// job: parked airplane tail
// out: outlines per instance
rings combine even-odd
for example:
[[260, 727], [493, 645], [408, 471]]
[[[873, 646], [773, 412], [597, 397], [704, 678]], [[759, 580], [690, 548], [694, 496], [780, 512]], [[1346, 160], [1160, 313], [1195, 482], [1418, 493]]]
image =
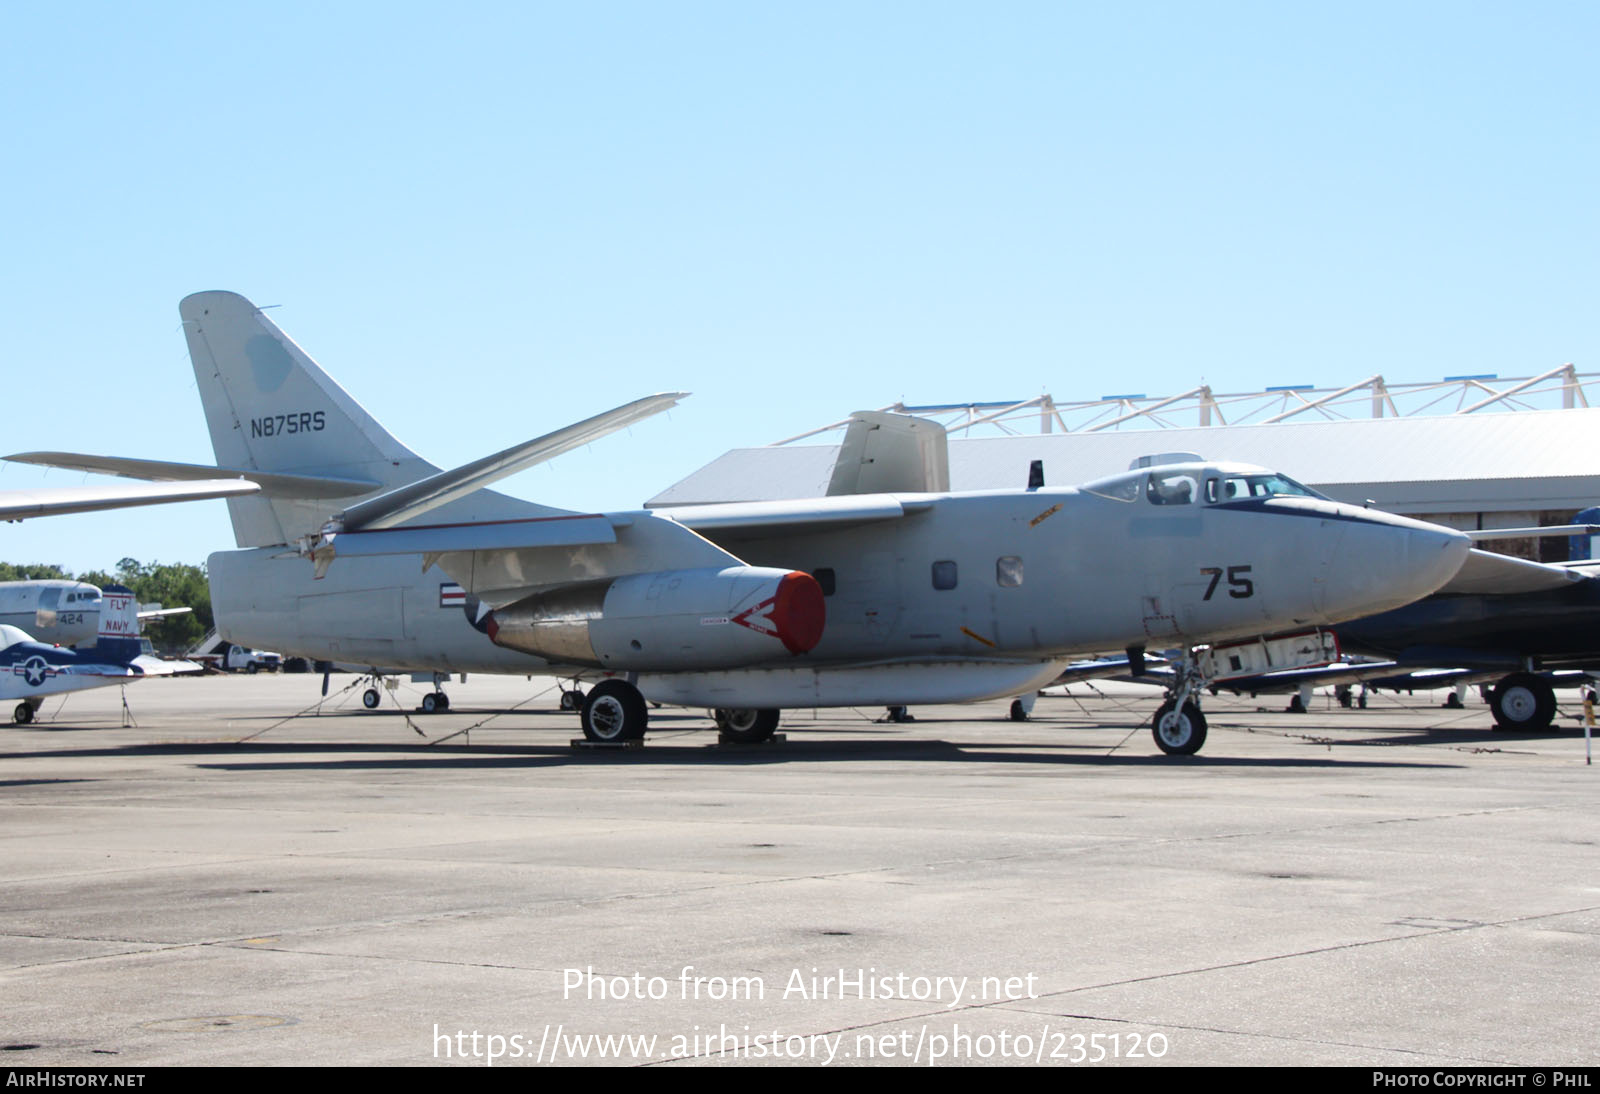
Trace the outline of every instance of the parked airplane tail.
[[[328, 519], [361, 499], [423, 480], [439, 471], [394, 438], [311, 358], [245, 297], [224, 290], [192, 294], [180, 302], [180, 314], [218, 466], [259, 473], [266, 488], [260, 497], [230, 499], [230, 511], [238, 547], [286, 545], [321, 528]], [[480, 490], [440, 518], [466, 520], [511, 519], [561, 512]], [[267, 483], [273, 473], [284, 481]]]
[[[1596, 541], [1600, 540], [1600, 536], [1585, 533], [1568, 536], [1568, 558], [1572, 561], [1585, 561], [1600, 558], [1600, 551], [1596, 551]], [[1577, 512], [1571, 520], [1574, 525], [1595, 524], [1600, 523], [1600, 507], [1589, 507]]]
[[208, 291], [191, 295], [180, 301], [181, 318], [217, 462], [222, 467], [271, 472], [311, 473], [371, 483], [344, 497], [314, 499], [283, 496], [232, 499], [228, 505], [239, 547], [285, 544], [314, 529], [345, 501], [422, 477], [436, 470], [395, 439], [247, 298], [231, 292]]
[[[671, 408], [688, 393], [664, 392], [640, 398], [443, 472], [397, 441], [249, 300], [232, 292], [213, 291], [189, 295], [179, 307], [217, 463], [211, 465], [67, 452], [29, 452], [5, 457], [19, 462], [170, 483], [166, 488], [134, 490], [138, 500], [118, 500], [115, 504], [141, 504], [183, 496], [228, 497], [236, 544], [243, 549], [294, 545], [298, 550], [339, 533], [376, 530], [411, 523], [427, 513], [430, 523], [457, 524], [534, 520], [575, 514], [505, 496], [484, 488], [507, 476], [570, 451]], [[46, 511], [31, 502], [18, 517]], [[47, 505], [60, 508], [69, 502], [51, 497]]]
[[96, 646], [98, 656], [119, 664], [130, 664], [141, 652], [140, 629], [137, 600], [131, 590], [121, 585], [108, 585], [102, 591]]

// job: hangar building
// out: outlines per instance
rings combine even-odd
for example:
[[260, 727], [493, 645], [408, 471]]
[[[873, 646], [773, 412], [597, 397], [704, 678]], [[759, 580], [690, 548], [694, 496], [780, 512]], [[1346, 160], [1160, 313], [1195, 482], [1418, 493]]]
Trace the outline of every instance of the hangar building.
[[[1294, 386], [1221, 396], [1202, 386], [1176, 396], [1116, 395], [1065, 404], [1046, 396], [1018, 402], [880, 408], [939, 421], [948, 430], [950, 488], [959, 491], [1026, 486], [1031, 461], [1042, 460], [1048, 484], [1075, 484], [1124, 470], [1141, 455], [1191, 451], [1206, 459], [1245, 462], [1278, 470], [1332, 497], [1467, 529], [1563, 525], [1579, 510], [1600, 503], [1600, 407], [1591, 407], [1585, 385], [1600, 383], [1600, 374], [1579, 373], [1569, 365], [1538, 376], [1506, 379], [1485, 375], [1449, 377], [1437, 382], [1390, 385], [1380, 375], [1341, 389]], [[846, 420], [764, 447], [734, 449], [649, 500], [649, 507], [821, 496], [826, 492]], [[1566, 558], [1566, 540], [1497, 540], [1495, 549], [1553, 562]]]

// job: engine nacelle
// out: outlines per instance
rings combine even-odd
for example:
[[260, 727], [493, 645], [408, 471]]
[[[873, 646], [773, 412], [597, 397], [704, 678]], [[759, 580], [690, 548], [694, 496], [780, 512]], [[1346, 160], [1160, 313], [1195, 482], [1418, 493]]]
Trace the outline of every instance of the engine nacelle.
[[761, 567], [736, 566], [719, 569], [700, 569], [647, 573], [566, 586], [531, 595], [490, 613], [484, 621], [486, 634], [498, 645], [525, 651], [555, 662], [598, 667], [615, 671], [671, 671], [739, 668], [809, 651], [821, 640], [825, 618], [823, 594], [815, 578], [804, 572]]

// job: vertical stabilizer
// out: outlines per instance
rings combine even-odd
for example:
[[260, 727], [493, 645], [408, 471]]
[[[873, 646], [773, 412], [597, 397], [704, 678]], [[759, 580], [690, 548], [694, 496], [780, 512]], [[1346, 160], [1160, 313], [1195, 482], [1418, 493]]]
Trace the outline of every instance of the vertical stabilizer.
[[108, 585], [102, 591], [96, 646], [99, 656], [116, 663], [127, 664], [140, 654], [141, 648], [137, 601], [131, 590], [121, 585]]
[[838, 455], [827, 492], [829, 496], [893, 492], [938, 493], [950, 490], [946, 431], [939, 423], [902, 414], [863, 411], [853, 414]]
[[[372, 480], [386, 489], [422, 478], [437, 471], [394, 438], [249, 300], [232, 292], [210, 291], [187, 296], [180, 304], [180, 314], [217, 461], [219, 466]], [[312, 531], [356, 497], [328, 499], [295, 498], [280, 491], [271, 496], [229, 499], [237, 545], [244, 547], [282, 545]]]

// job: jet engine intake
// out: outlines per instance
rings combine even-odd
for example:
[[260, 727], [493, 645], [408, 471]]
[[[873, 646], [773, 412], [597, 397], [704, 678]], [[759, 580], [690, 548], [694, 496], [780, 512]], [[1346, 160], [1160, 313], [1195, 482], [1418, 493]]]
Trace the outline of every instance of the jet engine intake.
[[487, 615], [485, 631], [496, 644], [534, 654], [553, 662], [598, 667], [615, 671], [726, 670], [808, 652], [821, 640], [825, 621], [823, 594], [817, 581], [805, 572], [762, 567], [736, 566], [719, 569], [698, 569], [645, 573], [566, 586], [532, 594]]

